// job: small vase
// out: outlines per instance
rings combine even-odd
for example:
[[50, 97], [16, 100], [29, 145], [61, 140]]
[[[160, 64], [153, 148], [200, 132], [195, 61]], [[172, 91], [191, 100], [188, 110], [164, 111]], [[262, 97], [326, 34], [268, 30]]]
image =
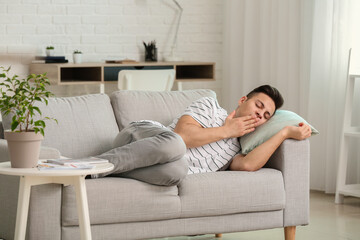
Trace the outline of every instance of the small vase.
[[40, 133], [30, 132], [17, 132], [5, 131], [4, 136], [8, 143], [9, 154], [12, 168], [31, 168], [36, 167], [38, 163], [41, 143], [42, 139], [43, 141], [43, 137]]
[[54, 56], [54, 49], [46, 49], [46, 55], [49, 56]]
[[77, 63], [82, 63], [82, 54], [80, 53], [81, 54], [77, 53], [74, 53], [73, 55], [73, 59], [74, 63], [79, 64]]

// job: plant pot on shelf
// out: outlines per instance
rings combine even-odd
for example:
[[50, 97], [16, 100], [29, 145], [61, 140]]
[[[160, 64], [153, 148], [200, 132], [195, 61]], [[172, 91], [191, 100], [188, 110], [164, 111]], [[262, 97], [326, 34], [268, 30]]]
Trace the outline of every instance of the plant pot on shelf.
[[46, 56], [54, 56], [54, 49], [46, 49]]
[[40, 133], [30, 132], [17, 132], [5, 131], [4, 136], [8, 143], [9, 154], [12, 168], [31, 168], [36, 167], [39, 159], [40, 148], [43, 137]]
[[73, 57], [74, 63], [79, 64], [77, 63], [82, 63], [82, 53], [73, 53]]

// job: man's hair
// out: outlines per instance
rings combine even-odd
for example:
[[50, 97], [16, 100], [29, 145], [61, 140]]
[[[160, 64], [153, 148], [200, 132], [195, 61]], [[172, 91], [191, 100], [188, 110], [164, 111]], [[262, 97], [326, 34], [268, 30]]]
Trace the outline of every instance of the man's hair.
[[275, 110], [276, 110], [282, 106], [284, 101], [282, 96], [278, 90], [274, 87], [272, 87], [269, 85], [263, 85], [256, 88], [247, 94], [247, 98], [251, 98], [252, 97], [258, 93], [263, 93], [267, 95], [274, 101], [275, 105]]

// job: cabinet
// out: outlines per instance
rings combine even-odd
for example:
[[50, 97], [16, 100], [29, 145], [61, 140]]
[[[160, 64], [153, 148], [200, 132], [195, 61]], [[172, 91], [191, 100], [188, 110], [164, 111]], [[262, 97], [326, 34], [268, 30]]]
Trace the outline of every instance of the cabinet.
[[150, 70], [159, 69], [176, 69], [176, 74], [175, 81], [178, 85], [178, 89], [181, 90], [181, 83], [189, 81], [215, 81], [214, 70], [215, 63], [209, 62], [140, 62], [138, 63], [123, 64], [111, 63], [88, 63], [74, 64], [70, 63], [34, 64], [30, 64], [30, 72], [33, 73], [38, 74], [46, 72], [51, 84], [54, 85], [88, 84], [98, 84], [102, 85], [111, 82], [117, 81], [119, 71], [127, 69], [146, 69]]

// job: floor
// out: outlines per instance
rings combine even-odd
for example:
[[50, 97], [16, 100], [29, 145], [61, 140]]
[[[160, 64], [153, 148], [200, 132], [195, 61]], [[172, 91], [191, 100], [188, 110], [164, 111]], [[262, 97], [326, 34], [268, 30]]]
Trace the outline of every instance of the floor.
[[[325, 194], [321, 192], [312, 191], [310, 195], [310, 224], [306, 226], [297, 227], [296, 240], [310, 240], [314, 239], [319, 240], [360, 240], [360, 198], [346, 197], [343, 205], [338, 205], [334, 203], [335, 195]], [[279, 240], [283, 239], [283, 229], [272, 229], [270, 230], [265, 230], [240, 233], [223, 234], [222, 240]], [[203, 236], [189, 237], [177, 237], [157, 239], [158, 240], [218, 240], [221, 238], [215, 238], [215, 235], [201, 235]]]

